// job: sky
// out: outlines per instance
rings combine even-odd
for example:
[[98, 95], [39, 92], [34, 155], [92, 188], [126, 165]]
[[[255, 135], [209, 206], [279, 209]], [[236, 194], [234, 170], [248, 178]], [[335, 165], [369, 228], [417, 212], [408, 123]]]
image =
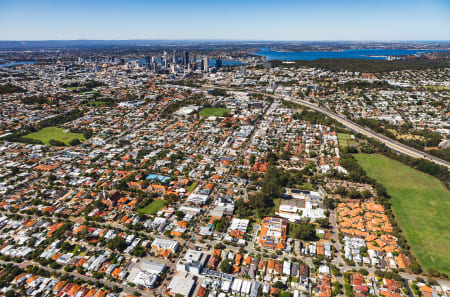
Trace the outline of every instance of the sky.
[[150, 39], [205, 39], [228, 40], [411, 40], [450, 40], [450, 0], [299, 0], [295, 1], [237, 0], [218, 1], [214, 0], [81, 0], [0, 0], [0, 40], [71, 40], [84, 39], [107, 40]]

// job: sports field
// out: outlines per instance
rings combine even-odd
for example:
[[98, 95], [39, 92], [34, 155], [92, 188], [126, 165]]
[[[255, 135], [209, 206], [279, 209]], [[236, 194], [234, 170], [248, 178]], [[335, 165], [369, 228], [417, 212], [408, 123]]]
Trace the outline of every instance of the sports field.
[[156, 199], [143, 208], [138, 209], [138, 213], [139, 212], [147, 214], [153, 214], [157, 212], [166, 205], [167, 201], [166, 200]]
[[398, 222], [412, 248], [413, 252], [426, 272], [432, 267], [450, 275], [450, 192], [435, 178], [382, 155], [372, 154], [354, 154], [357, 160], [370, 177], [374, 178], [386, 187], [388, 193], [391, 197], [392, 206]]
[[227, 113], [229, 113], [230, 110], [226, 108], [203, 108], [199, 113], [199, 115], [204, 117], [217, 116], [222, 116]]
[[48, 146], [51, 139], [63, 142], [67, 145], [74, 139], [79, 139], [81, 142], [85, 140], [83, 133], [76, 133], [64, 132], [63, 128], [53, 127], [47, 127], [35, 132], [34, 132], [24, 136], [24, 138], [36, 139], [41, 141]]

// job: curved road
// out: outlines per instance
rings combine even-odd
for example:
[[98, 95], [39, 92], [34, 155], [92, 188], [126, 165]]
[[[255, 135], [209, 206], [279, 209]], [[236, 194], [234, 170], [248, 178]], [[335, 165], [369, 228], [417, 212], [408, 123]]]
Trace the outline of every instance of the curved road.
[[262, 94], [276, 99], [280, 99], [293, 102], [307, 107], [316, 111], [320, 112], [337, 121], [354, 131], [375, 139], [383, 143], [390, 148], [396, 151], [414, 158], [422, 158], [433, 162], [439, 165], [444, 166], [450, 169], [450, 162], [441, 159], [416, 149], [410, 147], [390, 138], [375, 132], [352, 121], [336, 113], [304, 100], [292, 98], [285, 96], [270, 94], [257, 90], [245, 88], [243, 89], [238, 89], [213, 85], [204, 85], [203, 88], [213, 88], [222, 89], [230, 91], [241, 91], [249, 93]]

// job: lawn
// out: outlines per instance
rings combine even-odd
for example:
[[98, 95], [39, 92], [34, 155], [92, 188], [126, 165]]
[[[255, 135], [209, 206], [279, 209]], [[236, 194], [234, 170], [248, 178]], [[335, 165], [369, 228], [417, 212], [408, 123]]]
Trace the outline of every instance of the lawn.
[[98, 107], [103, 107], [107, 105], [107, 102], [101, 101], [94, 101], [92, 102], [85, 103], [87, 104], [85, 105]]
[[222, 116], [225, 114], [230, 112], [230, 110], [226, 108], [203, 108], [199, 113], [199, 115], [204, 117], [217, 116]]
[[193, 182], [190, 186], [189, 184], [188, 191], [189, 192], [193, 193], [192, 192], [194, 191], [198, 184], [198, 182]]
[[166, 200], [156, 199], [149, 204], [143, 208], [138, 209], [139, 212], [147, 214], [153, 214], [157, 212], [167, 204], [167, 202]]
[[450, 275], [450, 197], [450, 193], [436, 178], [418, 171], [384, 156], [375, 154], [356, 154], [355, 157], [370, 177], [374, 178], [385, 186], [391, 198], [392, 207], [396, 216], [397, 221], [411, 246], [414, 254], [418, 259], [425, 272], [432, 267]]
[[83, 133], [76, 133], [64, 132], [63, 128], [53, 127], [47, 127], [35, 132], [34, 132], [24, 136], [25, 138], [36, 139], [41, 141], [48, 146], [51, 139], [63, 142], [67, 145], [74, 139], [79, 139], [82, 143], [85, 139]]
[[78, 90], [84, 88], [81, 86], [77, 87], [67, 87], [68, 90]]

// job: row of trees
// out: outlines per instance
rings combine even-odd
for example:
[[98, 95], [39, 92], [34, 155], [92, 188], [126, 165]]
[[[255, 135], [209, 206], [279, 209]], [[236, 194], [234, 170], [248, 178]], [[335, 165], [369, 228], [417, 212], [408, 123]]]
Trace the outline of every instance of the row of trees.
[[282, 61], [275, 60], [271, 61], [270, 60], [272, 67], [293, 67], [297, 68], [301, 66], [319, 68], [334, 71], [339, 71], [344, 70], [356, 72], [369, 72], [373, 73], [378, 72], [384, 72], [406, 70], [418, 70], [433, 69], [446, 68], [450, 67], [450, 59], [436, 59], [432, 60], [425, 58], [415, 58], [413, 59], [399, 60], [393, 61], [361, 59], [319, 59], [311, 61], [298, 60], [291, 64], [282, 64]]
[[[417, 149], [424, 151], [425, 147], [437, 147], [442, 140], [442, 136], [438, 133], [427, 130], [420, 131], [416, 130], [412, 130], [412, 126], [405, 124], [401, 126], [392, 125], [386, 121], [382, 120], [368, 119], [359, 119], [354, 120], [361, 125], [365, 126], [378, 133], [383, 134], [392, 139], [394, 139], [404, 144]], [[400, 137], [390, 131], [394, 130], [398, 132], [398, 134], [410, 134], [417, 137], [406, 138]], [[443, 154], [442, 157], [448, 157], [447, 161], [450, 161], [450, 157]]]
[[83, 115], [83, 111], [78, 109], [73, 110], [41, 121], [36, 125], [25, 126], [9, 135], [4, 137], [5, 140], [15, 142], [22, 142], [26, 143], [43, 144], [40, 140], [28, 138], [22, 137], [30, 133], [35, 132], [46, 127], [55, 126], [77, 119]]
[[18, 93], [21, 93], [26, 91], [22, 88], [18, 86], [8, 83], [6, 84], [0, 85], [0, 94]]

